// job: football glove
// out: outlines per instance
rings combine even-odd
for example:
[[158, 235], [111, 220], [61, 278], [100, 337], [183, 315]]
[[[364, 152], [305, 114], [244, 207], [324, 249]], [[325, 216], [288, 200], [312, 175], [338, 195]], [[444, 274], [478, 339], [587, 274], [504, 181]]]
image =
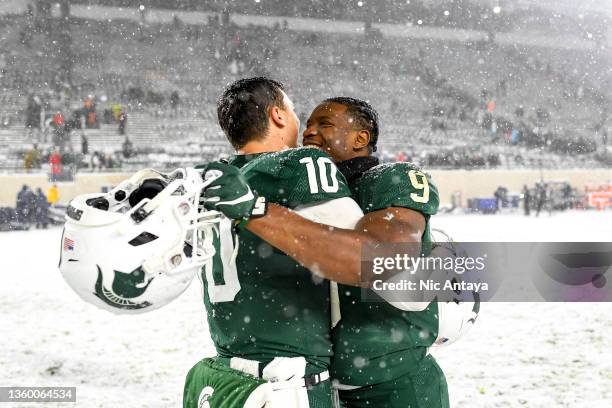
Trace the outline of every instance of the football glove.
[[203, 177], [205, 184], [202, 195], [202, 202], [205, 208], [212, 210], [216, 210], [224, 214], [228, 218], [245, 222], [252, 218], [264, 216], [267, 208], [265, 197], [258, 197], [251, 189], [246, 179], [236, 167], [224, 162], [212, 162], [206, 166], [203, 172]]

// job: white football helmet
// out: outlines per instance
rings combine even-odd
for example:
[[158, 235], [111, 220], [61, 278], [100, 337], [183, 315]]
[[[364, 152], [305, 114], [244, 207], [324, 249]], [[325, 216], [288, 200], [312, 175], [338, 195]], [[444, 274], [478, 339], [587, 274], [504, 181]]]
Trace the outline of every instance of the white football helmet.
[[198, 271], [215, 253], [213, 242], [213, 229], [221, 216], [217, 211], [199, 211], [199, 197], [204, 184], [200, 172], [194, 169], [178, 169], [168, 175], [147, 168], [138, 172], [106, 194], [87, 194], [79, 196], [72, 200], [67, 210], [66, 221], [63, 233], [59, 268], [65, 280], [77, 294], [87, 302], [117, 314], [131, 314], [147, 312], [163, 306], [175, 299], [187, 288]]
[[[480, 302], [478, 294], [473, 292], [473, 301], [438, 301], [438, 335], [433, 345], [436, 346], [449, 345], [460, 339], [475, 323], [479, 313], [480, 307]], [[433, 243], [432, 256], [441, 257], [450, 257], [467, 256], [466, 251], [456, 244], [448, 234], [438, 229], [432, 229], [431, 234]]]

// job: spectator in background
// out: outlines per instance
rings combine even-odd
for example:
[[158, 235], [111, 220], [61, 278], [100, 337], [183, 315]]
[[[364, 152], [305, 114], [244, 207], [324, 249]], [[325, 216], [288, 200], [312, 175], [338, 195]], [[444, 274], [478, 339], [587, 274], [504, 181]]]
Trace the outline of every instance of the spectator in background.
[[529, 216], [530, 214], [530, 201], [531, 197], [529, 189], [525, 184], [523, 188], [523, 192], [524, 212], [525, 216]]
[[561, 190], [563, 198], [563, 210], [566, 210], [572, 207], [573, 203], [572, 196], [572, 189], [570, 184], [566, 183], [562, 188]]
[[97, 128], [98, 126], [95, 103], [92, 98], [89, 97], [84, 100], [83, 108], [83, 112], [85, 117], [85, 122], [86, 128]]
[[105, 159], [104, 164], [105, 162], [105, 167], [109, 169], [113, 169], [120, 168], [121, 164], [120, 160], [113, 155], [112, 153], [108, 152], [105, 155]]
[[98, 128], [97, 116], [95, 111], [91, 111], [86, 114], [86, 127], [90, 129], [93, 128]]
[[58, 149], [55, 149], [51, 154], [49, 157], [49, 163], [51, 167], [51, 179], [52, 181], [56, 181], [60, 176], [62, 171], [62, 162], [61, 155]]
[[40, 162], [41, 151], [38, 148], [37, 144], [34, 144], [32, 148], [25, 153], [24, 160], [24, 168], [28, 173], [32, 169], [40, 168], [41, 163]]
[[491, 153], [487, 155], [487, 163], [489, 167], [495, 167], [499, 166], [500, 162], [499, 154]]
[[178, 110], [180, 102], [180, 98], [179, 94], [176, 90], [171, 93], [170, 97], [171, 113], [172, 116], [175, 117], [178, 115]]
[[102, 160], [101, 153], [97, 151], [95, 151], [91, 156], [91, 165], [92, 171], [100, 170], [102, 166]]
[[40, 125], [42, 106], [41, 102], [39, 97], [34, 95], [29, 95], [27, 103], [25, 115], [26, 117], [25, 125], [30, 131], [33, 129], [40, 129]]
[[111, 106], [111, 110], [113, 117], [114, 120], [118, 122], [120, 113], [122, 112], [122, 108], [121, 104], [117, 103], [113, 103]]
[[52, 206], [54, 206], [58, 203], [59, 199], [59, 191], [57, 185], [58, 184], [52, 184], [49, 188], [47, 194], [47, 199], [48, 203]]
[[122, 145], [122, 151], [123, 157], [127, 159], [133, 157], [135, 153], [133, 145], [128, 136], [127, 138], [127, 135]]
[[84, 127], [82, 122], [83, 120], [83, 114], [82, 110], [78, 109], [72, 112], [72, 119], [68, 121], [67, 126], [70, 130], [77, 129], [81, 129]]
[[536, 217], [538, 217], [541, 210], [546, 200], [546, 188], [545, 184], [539, 182], [536, 186], [536, 192], [537, 206]]
[[64, 125], [65, 124], [65, 120], [63, 114], [60, 112], [56, 112], [53, 116], [53, 124], [55, 127], [59, 127]]
[[53, 139], [52, 141], [55, 146], [59, 146], [61, 151], [64, 148], [69, 138], [69, 132], [66, 127], [64, 116], [61, 112], [57, 112], [53, 117], [52, 121], [53, 133]]
[[107, 125], [113, 124], [114, 120], [113, 114], [111, 109], [107, 108], [108, 109], [104, 109], [103, 116], [103, 123]]
[[28, 185], [23, 185], [20, 191], [18, 192], [16, 200], [16, 215], [18, 223], [25, 223], [27, 219], [27, 197], [29, 189]]
[[47, 198], [41, 189], [37, 187], [34, 209], [35, 207], [36, 225], [36, 229], [41, 228], [46, 229], [49, 221], [48, 218], [48, 212], [49, 204]]
[[119, 119], [118, 120], [119, 124], [118, 129], [120, 135], [125, 135], [127, 123], [127, 115], [128, 114], [123, 111], [121, 111], [119, 115]]
[[511, 131], [511, 135], [510, 142], [512, 145], [515, 145], [519, 143], [520, 139], [520, 131], [514, 127], [513, 127]]
[[87, 155], [88, 153], [88, 140], [84, 132], [81, 135], [81, 152], [83, 155]]
[[494, 195], [496, 202], [496, 212], [499, 212], [501, 208], [502, 204], [502, 187], [500, 186], [495, 190]]
[[524, 116], [524, 109], [522, 105], [519, 105], [515, 110], [515, 116], [518, 118], [523, 118]]
[[493, 125], [494, 122], [493, 117], [490, 112], [485, 112], [482, 117], [481, 127], [488, 130], [492, 129]]
[[35, 211], [36, 195], [27, 185], [23, 185], [17, 196], [16, 205], [16, 209], [17, 221], [24, 224], [28, 224], [32, 222], [32, 221], [35, 216]]

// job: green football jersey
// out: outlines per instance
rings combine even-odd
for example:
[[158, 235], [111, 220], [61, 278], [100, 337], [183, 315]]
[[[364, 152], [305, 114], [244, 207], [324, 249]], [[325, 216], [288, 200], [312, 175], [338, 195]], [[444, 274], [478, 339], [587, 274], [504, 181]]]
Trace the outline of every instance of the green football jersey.
[[[340, 305], [342, 318], [333, 331], [334, 353], [331, 370], [332, 376], [343, 384], [360, 386], [390, 381], [415, 370], [436, 338], [438, 325], [436, 302], [432, 302], [424, 311], [416, 312], [403, 311], [385, 302], [363, 302], [361, 290], [368, 290], [339, 284]], [[422, 213], [426, 220], [426, 227], [422, 239], [422, 251], [426, 256], [431, 250], [431, 242], [429, 224], [429, 217], [436, 213], [439, 205], [439, 199], [437, 189], [428, 176], [410, 163], [393, 163], [373, 166], [349, 184], [354, 198], [366, 214], [391, 207], [400, 207], [412, 209]]]
[[[277, 356], [304, 356], [311, 365], [323, 369], [328, 368], [332, 351], [330, 331], [330, 282], [319, 278], [285, 254], [246, 230], [234, 231], [229, 220], [225, 219], [220, 225], [220, 232], [215, 241], [216, 255], [202, 270], [204, 296], [211, 336], [219, 355], [223, 357], [241, 357], [267, 363]], [[254, 191], [260, 196], [265, 196], [269, 202], [280, 204], [290, 208], [351, 196], [346, 180], [326, 154], [314, 148], [298, 148], [275, 153], [234, 157], [230, 163], [240, 168]]]

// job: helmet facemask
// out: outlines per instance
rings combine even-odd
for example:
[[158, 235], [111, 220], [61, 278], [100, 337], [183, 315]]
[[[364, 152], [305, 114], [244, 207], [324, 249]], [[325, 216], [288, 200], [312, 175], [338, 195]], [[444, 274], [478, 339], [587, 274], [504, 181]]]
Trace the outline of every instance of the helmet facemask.
[[[202, 181], [201, 174], [193, 169], [179, 169], [168, 175], [151, 170], [142, 170], [106, 194], [88, 194], [77, 197], [71, 203], [67, 212], [60, 263], [60, 269], [67, 282], [84, 300], [116, 313], [137, 313], [156, 309], [168, 303], [180, 295], [189, 285], [202, 266], [214, 256], [213, 231], [220, 217], [220, 213], [213, 211], [199, 211], [198, 207]], [[129, 199], [138, 194], [143, 195], [138, 201]], [[159, 190], [142, 192], [142, 187]]]

